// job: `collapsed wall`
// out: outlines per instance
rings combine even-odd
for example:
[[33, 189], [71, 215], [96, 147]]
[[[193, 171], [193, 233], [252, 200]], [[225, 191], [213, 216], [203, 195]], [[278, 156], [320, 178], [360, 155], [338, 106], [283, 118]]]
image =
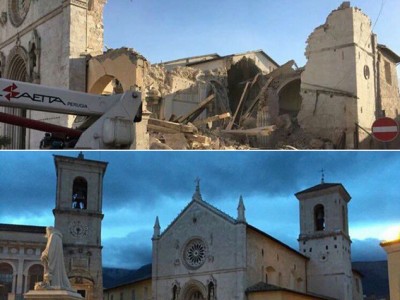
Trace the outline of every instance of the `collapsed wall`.
[[375, 101], [376, 97], [374, 64], [375, 50], [370, 19], [357, 8], [351, 7], [349, 2], [344, 2], [338, 9], [333, 11], [328, 17], [325, 24], [319, 27], [309, 36], [305, 55], [308, 60], [301, 78], [301, 86], [302, 106], [298, 116], [298, 122], [305, 131], [331, 140], [336, 143], [344, 142], [346, 148], [357, 148], [360, 143], [368, 139], [368, 134], [358, 128], [370, 129], [375, 117]]

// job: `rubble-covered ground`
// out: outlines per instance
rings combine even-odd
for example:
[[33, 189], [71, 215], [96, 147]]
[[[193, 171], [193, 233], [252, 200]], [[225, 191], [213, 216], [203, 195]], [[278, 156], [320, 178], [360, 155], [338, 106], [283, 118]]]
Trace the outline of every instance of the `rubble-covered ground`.
[[[148, 108], [153, 114], [149, 121], [148, 130], [150, 134], [150, 149], [171, 149], [175, 150], [184, 149], [220, 150], [271, 149], [331, 149], [340, 148], [340, 140], [335, 143], [306, 133], [298, 126], [296, 118], [292, 113], [284, 113], [280, 112], [274, 91], [279, 87], [283, 77], [297, 76], [301, 70], [296, 70], [292, 68], [294, 62], [289, 62], [270, 74], [264, 74], [248, 59], [244, 59], [234, 66], [230, 70], [220, 69], [204, 72], [200, 70], [188, 67], [179, 67], [173, 70], [169, 71], [161, 65], [155, 65], [151, 66], [144, 80], [147, 94]], [[209, 96], [198, 104], [196, 108], [182, 116], [173, 116], [169, 119], [161, 118], [160, 106], [150, 106], [152, 99], [163, 99], [167, 96], [201, 83], [208, 87]], [[241, 75], [247, 73], [247, 78]], [[241, 68], [247, 69], [241, 72]]]

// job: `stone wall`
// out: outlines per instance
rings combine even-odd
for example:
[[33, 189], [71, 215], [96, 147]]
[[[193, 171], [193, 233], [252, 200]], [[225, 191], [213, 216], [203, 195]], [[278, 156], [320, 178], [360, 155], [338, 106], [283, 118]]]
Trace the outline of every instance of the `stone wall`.
[[399, 89], [396, 65], [392, 58], [385, 54], [384, 52], [380, 51], [379, 56], [379, 60], [378, 64], [379, 66], [379, 73], [380, 95], [382, 103], [382, 108], [385, 112], [385, 116], [395, 119], [399, 117], [400, 107], [400, 93]]
[[[368, 17], [359, 10], [344, 3], [328, 16], [326, 23], [315, 29], [308, 39], [306, 53], [308, 61], [302, 74], [301, 94], [303, 99], [302, 106], [298, 116], [300, 126], [307, 131], [321, 137], [331, 139], [334, 143], [344, 134], [346, 138], [346, 148], [353, 148], [357, 146], [358, 142], [366, 139], [366, 135], [361, 132], [357, 136], [356, 123], [365, 128], [371, 127], [375, 114], [375, 94], [373, 57], [371, 23]], [[366, 75], [368, 69], [369, 76]]]
[[[40, 40], [38, 52], [41, 58], [37, 60], [36, 69], [38, 73], [36, 77], [32, 79], [29, 73], [29, 66], [31, 62], [27, 59], [25, 60], [27, 80], [45, 85], [81, 91], [86, 91], [86, 55], [92, 53], [97, 54], [102, 52], [103, 44], [103, 34], [102, 11], [107, 0], [90, 0], [88, 4], [86, 0], [74, 1], [68, 0], [34, 1], [24, 1], [30, 3], [26, 18], [19, 27], [14, 26], [9, 19], [8, 1], [0, 1], [0, 13], [8, 13], [8, 20], [0, 25], [0, 50], [7, 63], [10, 58], [10, 54], [17, 46], [29, 51], [29, 44], [35, 30]], [[74, 119], [72, 116], [32, 111], [28, 111], [26, 117], [63, 126], [71, 126]], [[26, 136], [26, 148], [37, 149], [45, 133], [32, 130], [28, 130]], [[7, 77], [11, 72], [6, 64], [2, 77]], [[4, 133], [4, 125], [0, 124], [0, 135]], [[21, 139], [16, 135], [13, 139]]]
[[[153, 244], [153, 297], [158, 300], [172, 298], [172, 288], [174, 283], [179, 284], [182, 296], [193, 283], [200, 289], [206, 289], [208, 282], [215, 281], [216, 299], [233, 299], [244, 300], [244, 276], [245, 260], [243, 256], [245, 236], [239, 237], [240, 226], [232, 221], [225, 220], [218, 213], [212, 212], [200, 203], [195, 202], [191, 204]], [[185, 250], [187, 243], [194, 239], [201, 239], [206, 247], [205, 262], [200, 268], [192, 268], [187, 265], [185, 258]]]
[[293, 250], [289, 249], [280, 243], [254, 230], [248, 228], [247, 233], [247, 285], [251, 286], [256, 284], [262, 282], [304, 293], [306, 292], [306, 267], [307, 259]]

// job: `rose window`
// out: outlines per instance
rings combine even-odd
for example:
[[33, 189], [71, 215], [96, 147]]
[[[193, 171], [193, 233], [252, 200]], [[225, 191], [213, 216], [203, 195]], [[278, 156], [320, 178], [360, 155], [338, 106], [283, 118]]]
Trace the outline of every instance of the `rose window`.
[[199, 239], [197, 239], [190, 241], [187, 245], [184, 254], [184, 259], [188, 266], [192, 268], [198, 268], [204, 264], [206, 256], [206, 247], [203, 241]]

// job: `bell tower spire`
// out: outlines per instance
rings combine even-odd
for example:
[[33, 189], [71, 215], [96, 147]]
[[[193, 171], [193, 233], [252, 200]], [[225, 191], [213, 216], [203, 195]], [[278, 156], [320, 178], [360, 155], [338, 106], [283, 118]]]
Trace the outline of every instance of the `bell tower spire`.
[[238, 207], [237, 209], [238, 213], [237, 220], [239, 222], [244, 223], [246, 222], [245, 213], [245, 208], [242, 195], [240, 195]]
[[201, 201], [203, 200], [201, 195], [200, 188], [200, 179], [198, 176], [195, 181], [196, 185], [196, 188], [194, 193], [192, 197], [192, 200]]

